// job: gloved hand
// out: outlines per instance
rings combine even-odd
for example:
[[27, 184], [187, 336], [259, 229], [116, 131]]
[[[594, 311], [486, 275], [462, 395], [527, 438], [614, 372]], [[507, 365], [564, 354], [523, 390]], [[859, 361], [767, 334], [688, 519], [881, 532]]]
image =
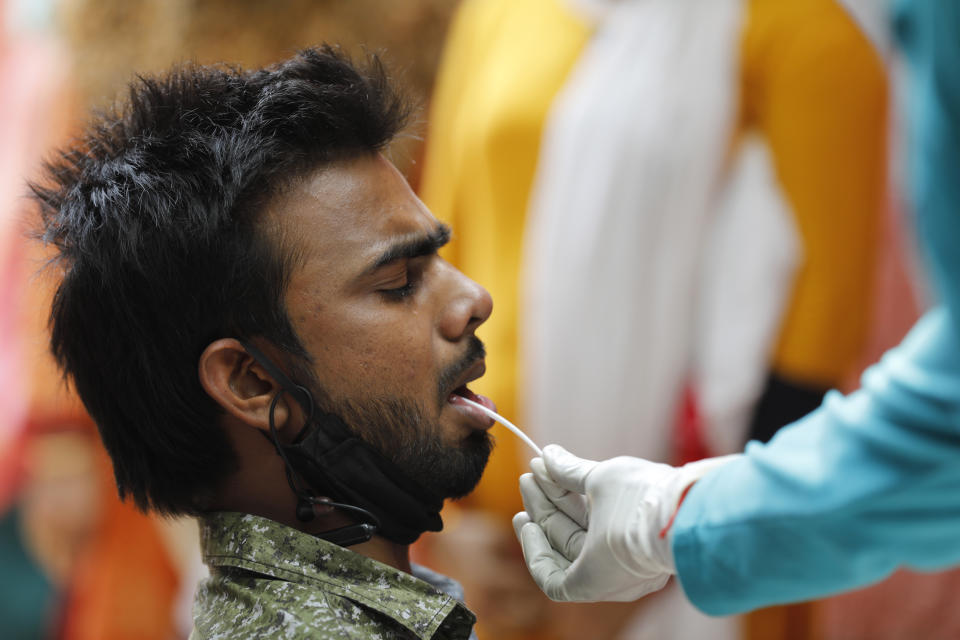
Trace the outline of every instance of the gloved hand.
[[532, 473], [521, 476], [520, 487], [526, 511], [516, 514], [513, 521], [530, 573], [547, 596], [556, 601], [630, 601], [661, 589], [676, 570], [666, 529], [672, 520], [686, 489], [709, 471], [738, 456], [705, 459], [679, 468], [630, 457], [619, 457], [600, 462], [578, 458], [557, 445], [549, 445], [543, 451], [543, 457], [531, 460]]

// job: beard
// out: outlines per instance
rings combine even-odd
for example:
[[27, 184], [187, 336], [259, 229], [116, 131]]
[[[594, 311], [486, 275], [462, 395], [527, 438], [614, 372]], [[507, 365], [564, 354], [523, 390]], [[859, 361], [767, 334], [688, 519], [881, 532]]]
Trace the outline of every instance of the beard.
[[348, 426], [411, 479], [442, 498], [458, 499], [470, 493], [478, 484], [493, 447], [493, 438], [485, 431], [475, 431], [457, 445], [447, 445], [442, 442], [440, 424], [427, 420], [415, 402], [392, 397], [342, 403], [339, 414]]
[[[474, 431], [456, 445], [445, 444], [442, 439], [442, 430], [439, 420], [427, 419], [422, 408], [413, 399], [394, 397], [382, 397], [357, 400], [326, 401], [324, 410], [339, 416], [352, 431], [369, 444], [411, 479], [438, 496], [450, 499], [459, 499], [473, 491], [480, 479], [494, 445], [494, 440], [487, 431]], [[471, 336], [465, 355], [444, 369], [438, 377], [439, 405], [441, 409], [446, 405], [451, 385], [485, 353], [482, 341]], [[315, 388], [314, 398], [325, 397]]]

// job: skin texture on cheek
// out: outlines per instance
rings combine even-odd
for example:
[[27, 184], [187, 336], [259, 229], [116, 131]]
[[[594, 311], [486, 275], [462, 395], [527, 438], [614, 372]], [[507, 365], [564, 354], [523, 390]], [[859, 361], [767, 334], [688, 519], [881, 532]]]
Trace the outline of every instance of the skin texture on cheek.
[[[436, 357], [433, 349], [414, 348], [417, 341], [409, 335], [390, 326], [374, 327], [356, 320], [344, 324], [357, 330], [328, 332], [324, 343], [333, 342], [335, 347], [320, 344], [311, 352], [315, 354], [315, 374], [318, 382], [329, 396], [336, 400], [348, 400], [363, 397], [401, 397], [415, 400], [427, 415], [437, 412], [433, 400], [438, 372]], [[306, 346], [309, 351], [316, 341], [308, 341]], [[385, 324], [385, 319], [380, 317], [378, 324]], [[425, 402], [428, 397], [432, 402]]]

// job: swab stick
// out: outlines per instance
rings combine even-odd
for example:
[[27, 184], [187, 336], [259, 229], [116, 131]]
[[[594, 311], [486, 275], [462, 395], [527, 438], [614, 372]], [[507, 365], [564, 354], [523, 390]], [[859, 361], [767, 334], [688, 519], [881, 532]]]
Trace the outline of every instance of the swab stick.
[[534, 451], [539, 456], [543, 456], [542, 451], [529, 437], [513, 424], [495, 412], [476, 402], [460, 397], [466, 402], [482, 411], [488, 416], [508, 429]]

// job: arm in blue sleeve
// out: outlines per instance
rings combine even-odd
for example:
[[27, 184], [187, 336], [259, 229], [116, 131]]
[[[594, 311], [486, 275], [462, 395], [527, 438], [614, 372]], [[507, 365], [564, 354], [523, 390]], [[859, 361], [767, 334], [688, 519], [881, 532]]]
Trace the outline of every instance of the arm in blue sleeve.
[[831, 392], [819, 410], [785, 429], [767, 446], [751, 444], [742, 458], [704, 477], [693, 488], [677, 514], [672, 547], [681, 583], [691, 602], [709, 614], [728, 614], [777, 603], [803, 600], [852, 589], [881, 579], [900, 566], [932, 570], [960, 564], [960, 272], [960, 78], [960, 3], [955, 0], [897, 0], [895, 27], [910, 72], [904, 104], [908, 117], [908, 176], [919, 236], [942, 307], [925, 315], [902, 344], [864, 375], [862, 389], [846, 397]]
[[896, 0], [894, 25], [898, 43], [907, 67], [907, 79], [900, 96], [907, 137], [906, 166], [909, 199], [916, 219], [917, 235], [937, 296], [950, 310], [955, 320], [960, 321], [960, 253], [957, 249], [957, 241], [960, 236], [960, 3], [955, 0]]
[[679, 510], [673, 531], [673, 548], [679, 579], [690, 601], [707, 613], [717, 615], [734, 613], [772, 604], [804, 600], [854, 588], [882, 579], [900, 566], [934, 570], [960, 563], [960, 348], [949, 312], [942, 308], [926, 314], [902, 344], [864, 374], [862, 389], [846, 397], [832, 391], [820, 409], [780, 432], [767, 446], [751, 443], [744, 456], [699, 480]]

